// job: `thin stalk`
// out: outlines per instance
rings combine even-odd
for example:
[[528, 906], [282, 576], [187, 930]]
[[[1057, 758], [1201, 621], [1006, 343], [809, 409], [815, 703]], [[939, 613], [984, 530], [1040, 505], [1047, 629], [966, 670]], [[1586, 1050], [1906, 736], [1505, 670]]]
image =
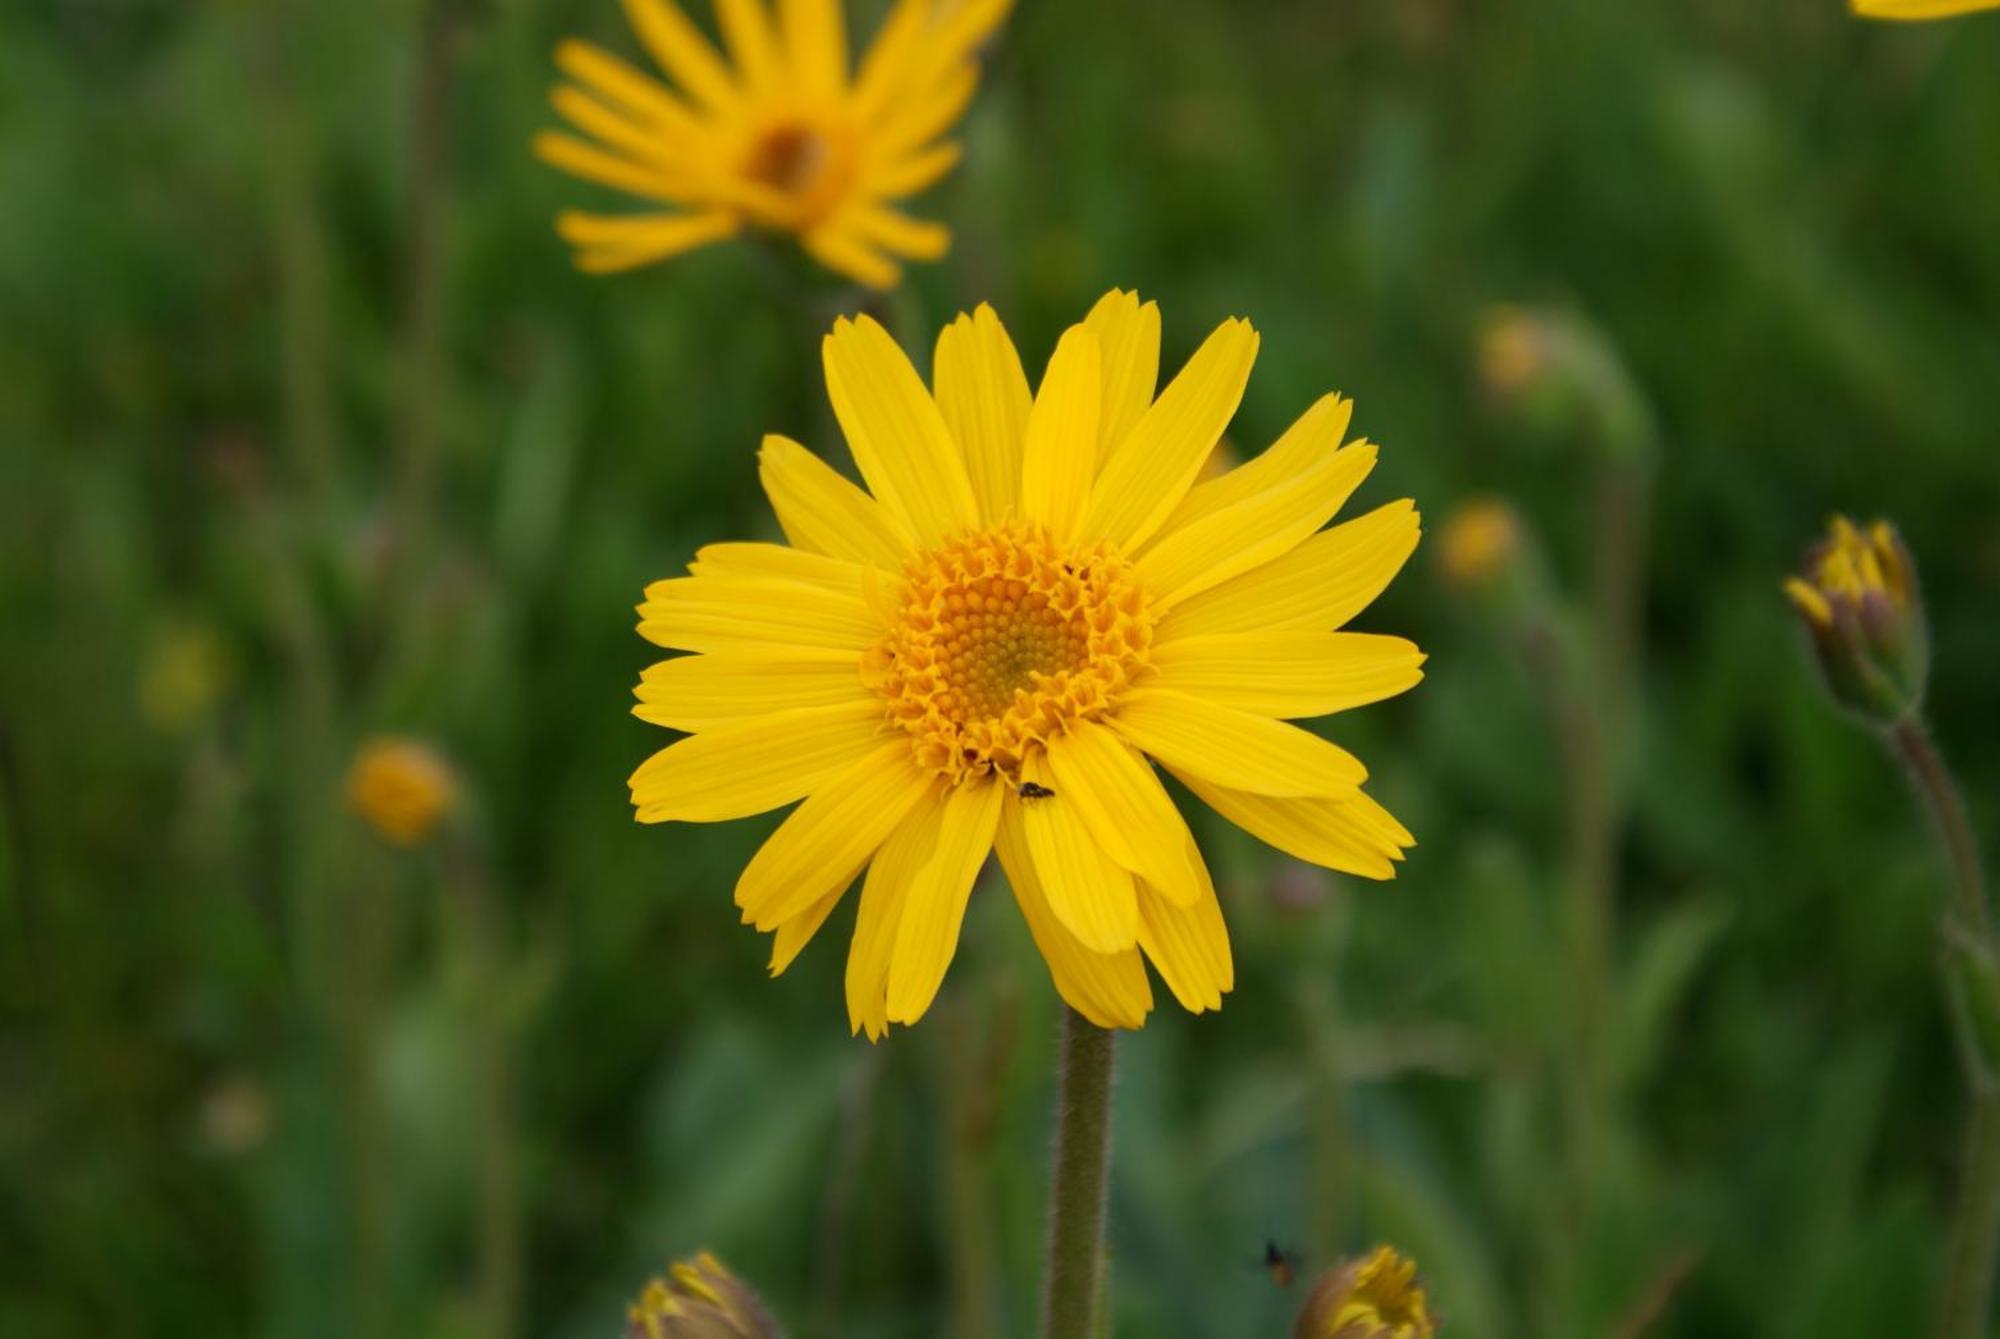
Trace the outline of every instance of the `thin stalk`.
[[481, 1339], [510, 1339], [516, 1330], [521, 1271], [521, 1241], [517, 1170], [510, 1014], [507, 1008], [504, 941], [482, 863], [475, 851], [465, 850], [453, 861], [452, 892], [471, 977], [468, 1021], [477, 1070], [479, 1245], [478, 1307]]
[[[1974, 1104], [1960, 1165], [1943, 1298], [1940, 1304], [1938, 1333], [1942, 1339], [1981, 1339], [1987, 1332], [1991, 1306], [1993, 1265], [2000, 1248], [2000, 1092], [1984, 1069], [1979, 1044], [1970, 1040], [1965, 1048]], [[1912, 713], [1889, 730], [1889, 744], [1906, 765], [1913, 786], [1929, 814], [1952, 877], [1954, 927], [1990, 956], [1995, 948], [1980, 855], [1964, 802], [1921, 718]]]
[[1092, 1339], [1100, 1297], [1111, 1141], [1110, 1118], [1115, 1046], [1112, 1032], [1096, 1027], [1073, 1010], [1066, 1008], [1059, 1065], [1057, 1122], [1052, 1172], [1041, 1333], [1042, 1339]]
[[381, 1013], [393, 931], [391, 897], [395, 891], [379, 860], [372, 860], [368, 876], [357, 881], [348, 898], [348, 957], [342, 1018], [346, 1121], [349, 1146], [351, 1217], [349, 1225], [355, 1324], [357, 1339], [383, 1339], [390, 1334], [389, 1253], [391, 1185], [385, 1116], [379, 1082]]

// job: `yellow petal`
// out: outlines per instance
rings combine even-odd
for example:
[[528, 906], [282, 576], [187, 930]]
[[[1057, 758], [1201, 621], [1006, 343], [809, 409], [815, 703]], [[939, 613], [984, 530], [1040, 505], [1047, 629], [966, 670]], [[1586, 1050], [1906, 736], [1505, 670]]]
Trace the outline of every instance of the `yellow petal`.
[[1216, 479], [1207, 480], [1193, 487], [1162, 529], [1162, 534], [1169, 534], [1203, 518], [1247, 500], [1295, 476], [1326, 453], [1342, 445], [1352, 416], [1353, 402], [1332, 394], [1321, 397], [1264, 452]]
[[558, 232], [579, 248], [575, 259], [579, 269], [591, 273], [609, 273], [655, 263], [736, 235], [742, 225], [734, 215], [725, 212], [618, 219], [568, 211], [558, 217]]
[[1024, 435], [1032, 397], [1018, 353], [992, 308], [982, 303], [972, 316], [961, 315], [941, 332], [934, 357], [935, 394], [942, 414], [966, 458], [972, 486], [984, 521], [991, 523], [1017, 510]]
[[533, 143], [534, 153], [543, 161], [576, 177], [648, 199], [671, 204], [681, 203], [688, 195], [680, 177], [656, 165], [639, 163], [561, 132], [546, 131], [538, 134]]
[[724, 39], [746, 85], [754, 91], [767, 91], [779, 86], [783, 79], [782, 59], [777, 36], [764, 0], [717, 0], [716, 12]]
[[1189, 789], [1223, 817], [1268, 844], [1306, 862], [1370, 879], [1392, 879], [1404, 848], [1414, 844], [1407, 832], [1363, 792], [1348, 799], [1310, 799], [1269, 797], [1217, 786], [1189, 773], [1176, 773]]
[[1208, 870], [1189, 840], [1188, 853], [1199, 878], [1199, 896], [1190, 904], [1180, 907], [1142, 882], [1139, 889], [1141, 947], [1179, 1003], [1193, 1014], [1219, 1008], [1222, 996], [1234, 987], [1233, 959], [1226, 927]]
[[2000, 7], [2000, 0], [1853, 0], [1853, 12], [1864, 17], [1895, 20], [1926, 20], [1957, 16]]
[[827, 587], [842, 592], [862, 592], [869, 570], [859, 562], [784, 545], [760, 542], [726, 542], [702, 546], [689, 566], [690, 575], [726, 575], [774, 578]]
[[845, 894], [852, 881], [852, 874], [849, 879], [805, 912], [779, 925], [774, 933], [769, 972], [774, 977], [781, 975], [818, 931]]
[[1131, 947], [1114, 953], [1099, 953], [1085, 947], [1053, 914], [1026, 843], [1021, 818], [1023, 803], [1011, 795], [1004, 801], [1001, 824], [996, 837], [996, 851], [1020, 909], [1060, 996], [1088, 1020], [1100, 1027], [1138, 1028], [1154, 1004], [1150, 987], [1139, 951]]
[[1025, 425], [1020, 510], [1027, 519], [1043, 522], [1058, 539], [1073, 534], [1087, 506], [1095, 464], [1098, 423], [1102, 405], [1100, 381], [1100, 350], [1097, 337], [1079, 324], [1064, 333], [1048, 365]]
[[905, 258], [918, 261], [933, 261], [942, 257], [949, 249], [951, 234], [946, 226], [932, 221], [915, 219], [897, 210], [881, 205], [863, 204], [847, 212], [842, 219], [843, 227], [859, 240]]
[[1114, 860], [1176, 902], [1189, 903], [1197, 896], [1197, 883], [1184, 855], [1190, 836], [1184, 821], [1147, 762], [1109, 728], [1085, 720], [1049, 741], [1047, 748], [1048, 771], [1058, 798], [1073, 802], [1092, 835]]
[[864, 314], [855, 320], [839, 319], [823, 346], [829, 396], [856, 461], [875, 496], [904, 522], [920, 542], [932, 543], [976, 525], [979, 516], [963, 458], [929, 392], [895, 342], [874, 319]]
[[1156, 302], [1141, 303], [1136, 292], [1111, 291], [1101, 298], [1086, 317], [1084, 325], [1098, 336], [1102, 349], [1103, 406], [1099, 422], [1099, 442], [1095, 462], [1101, 465], [1121, 443], [1152, 400], [1157, 382], [1160, 339], [1160, 317]]
[[881, 163], [908, 156], [924, 147], [959, 121], [977, 88], [978, 74], [969, 64], [950, 73], [932, 87], [919, 93], [912, 87], [875, 117], [876, 127], [865, 150], [870, 158]]
[[887, 1033], [887, 983], [904, 906], [935, 845], [944, 810], [944, 795], [928, 792], [886, 840], [871, 861], [864, 883], [845, 975], [845, 991], [852, 1032], [865, 1031], [872, 1042]]
[[883, 730], [881, 707], [864, 699], [832, 706], [800, 708], [723, 726], [688, 737], [652, 755], [630, 778], [631, 797], [640, 822], [684, 821], [711, 822], [747, 817], [796, 801], [844, 773], [871, 750]]
[[635, 162], [660, 173], [663, 183], [690, 195], [696, 184], [682, 153], [682, 144], [661, 130], [657, 122], [645, 123], [572, 85], [563, 84], [549, 94], [552, 108], [579, 130]]
[[1162, 609], [1285, 554], [1320, 528], [1341, 506], [1374, 465], [1375, 448], [1363, 442], [1339, 451], [1329, 450], [1304, 469], [1257, 494], [1165, 535], [1141, 557], [1137, 569]]
[[736, 655], [686, 655], [647, 667], [635, 692], [640, 704], [632, 712], [640, 719], [676, 730], [695, 732], [797, 708], [830, 707], [860, 701], [880, 703], [861, 682], [858, 660], [808, 660]]
[[687, 106], [657, 81], [594, 44], [576, 39], [565, 40], [556, 49], [555, 57], [558, 68], [588, 90], [622, 107], [642, 121], [669, 131], [674, 138], [703, 134], [703, 127]]
[[873, 125], [902, 85], [928, 22], [929, 0], [897, 0], [861, 60], [850, 105], [856, 120]]
[[1259, 339], [1247, 322], [1231, 319], [1214, 331], [1106, 460], [1094, 491], [1083, 531], [1089, 537], [1106, 537], [1134, 551], [1156, 532], [1181, 501], [1239, 405], [1256, 353]]
[[[1020, 801], [1024, 839], [1042, 889], [1057, 920], [1090, 949], [1107, 953], [1129, 948], [1136, 942], [1138, 919], [1135, 883], [1131, 874], [1113, 860], [1094, 837], [1075, 799], [1057, 793]], [[1031, 760], [1023, 770], [1026, 779], [1054, 791], [1052, 780], [1038, 765], [1039, 760]]]
[[1424, 655], [1414, 644], [1402, 638], [1358, 633], [1249, 633], [1183, 639], [1155, 647], [1152, 657], [1159, 687], [1262, 715], [1288, 719], [1321, 716], [1374, 702], [1402, 693], [1421, 680]]
[[863, 183], [870, 194], [886, 198], [900, 198], [920, 193], [944, 177], [957, 163], [963, 150], [956, 142], [947, 142], [922, 151], [870, 166], [863, 173]]
[[809, 659], [862, 651], [881, 639], [882, 623], [859, 592], [845, 593], [792, 581], [755, 576], [705, 575], [655, 581], [646, 588], [645, 601], [638, 606], [640, 635], [664, 648], [702, 652], [771, 652], [790, 647]]
[[1185, 695], [1149, 687], [1130, 694], [1109, 723], [1131, 743], [1178, 772], [1188, 772], [1222, 785], [1268, 795], [1335, 797], [1352, 795], [1366, 777], [1366, 769], [1351, 755], [1330, 742], [1297, 727]]
[[879, 567], [886, 572], [899, 572], [914, 548], [907, 528], [871, 497], [799, 444], [776, 434], [765, 437], [759, 456], [759, 476], [789, 542], [800, 548]]
[[669, 73], [686, 93], [711, 108], [728, 108], [740, 99], [726, 68], [710, 43], [671, 0], [623, 0], [628, 19], [641, 42], [663, 70]]
[[934, 786], [933, 779], [914, 765], [907, 738], [888, 740], [845, 772], [818, 788], [785, 819], [747, 865], [737, 883], [735, 900], [746, 922], [766, 931], [801, 913], [849, 879]]
[[1181, 602], [1167, 612], [1155, 632], [1156, 644], [1163, 645], [1184, 637], [1243, 632], [1324, 631], [1341, 626], [1373, 601], [1394, 577], [1414, 550], [1420, 535], [1420, 517], [1409, 500], [1401, 500], [1313, 536], [1287, 554]]
[[883, 291], [892, 288], [901, 280], [901, 267], [845, 227], [826, 226], [815, 229], [803, 236], [801, 244], [808, 254], [828, 268], [867, 287]]
[[903, 906], [888, 983], [888, 1018], [908, 1025], [919, 1020], [933, 1001], [956, 950], [965, 910], [975, 879], [993, 844], [1005, 785], [990, 779], [959, 784], [947, 797], [933, 850]]
[[847, 76], [847, 42], [844, 17], [840, 0], [779, 0], [780, 23], [793, 74], [805, 95], [822, 98], [836, 96], [845, 89]]

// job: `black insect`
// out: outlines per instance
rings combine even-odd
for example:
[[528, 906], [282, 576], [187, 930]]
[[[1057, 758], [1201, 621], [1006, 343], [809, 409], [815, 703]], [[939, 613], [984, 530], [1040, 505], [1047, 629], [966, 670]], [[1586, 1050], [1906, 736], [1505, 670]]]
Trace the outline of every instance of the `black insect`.
[[1022, 783], [1018, 792], [1021, 798], [1025, 800], [1052, 798], [1056, 794], [1053, 790], [1036, 782], [1028, 781]]
[[1283, 1248], [1274, 1240], [1267, 1240], [1261, 1265], [1279, 1288], [1289, 1288], [1296, 1279], [1300, 1258], [1297, 1253]]

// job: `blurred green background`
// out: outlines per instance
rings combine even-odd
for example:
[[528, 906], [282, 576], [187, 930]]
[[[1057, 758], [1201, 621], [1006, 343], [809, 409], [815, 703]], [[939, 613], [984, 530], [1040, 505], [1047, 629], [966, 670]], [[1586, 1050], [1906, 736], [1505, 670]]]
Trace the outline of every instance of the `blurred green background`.
[[[559, 207], [610, 201], [530, 160], [559, 36], [580, 32], [637, 55], [613, 0], [47, 0], [0, 8], [0, 1333], [7, 1335], [606, 1336], [664, 1258], [710, 1244], [812, 1336], [1025, 1335], [1033, 1324], [1056, 1001], [1005, 891], [987, 883], [933, 1015], [874, 1049], [849, 1037], [840, 997], [846, 911], [778, 983], [728, 901], [736, 870], [770, 823], [639, 828], [623, 779], [665, 736], [626, 715], [648, 648], [630, 630], [638, 591], [716, 538], [773, 535], [751, 454], [766, 429], [839, 455], [811, 349], [855, 294], [741, 243], [610, 281], [578, 277], [549, 225]], [[1333, 387], [1385, 454], [1359, 505], [1415, 496], [1432, 533], [1459, 500], [1497, 492], [1527, 516], [1587, 641], [1605, 544], [1591, 435], [1559, 416], [1503, 412], [1476, 380], [1475, 328], [1496, 299], [1582, 312], [1620, 352], [1659, 423], [1630, 726], [1612, 731], [1601, 788], [1617, 884], [1606, 990], [1575, 987], [1576, 821], [1558, 741], [1565, 706], [1504, 616], [1441, 581], [1430, 542], [1361, 627], [1413, 636], [1433, 655], [1418, 692], [1333, 723], [1422, 844], [1382, 887], [1294, 866], [1218, 822], [1201, 825], [1237, 945], [1238, 987], [1218, 1016], [1163, 1009], [1122, 1047], [1111, 1233], [1119, 1335], [1277, 1336], [1298, 1303], [1257, 1267], [1268, 1237], [1321, 1265], [1379, 1239], [1415, 1253], [1452, 1334], [1876, 1336], [1923, 1329], [1938, 1285], [1962, 1094], [1936, 971], [1944, 873], [1893, 765], [1823, 702], [1775, 583], [1833, 508], [1896, 517], [1921, 562], [1937, 641], [1932, 714], [1990, 845], [2000, 806], [2000, 438], [2000, 16], [1906, 29], [1855, 23], [1837, 0], [1025, 1], [1004, 32], [964, 131], [967, 162], [925, 205], [957, 231], [953, 256], [917, 272], [889, 311], [920, 352], [953, 311], [993, 300], [1037, 371], [1059, 330], [1114, 284], [1160, 300], [1170, 366], [1227, 314], [1257, 323], [1264, 352], [1231, 438], [1253, 450]], [[341, 776], [358, 740], [385, 729], [431, 739], [460, 769], [469, 810], [452, 839], [415, 854], [386, 849], [342, 808]]]

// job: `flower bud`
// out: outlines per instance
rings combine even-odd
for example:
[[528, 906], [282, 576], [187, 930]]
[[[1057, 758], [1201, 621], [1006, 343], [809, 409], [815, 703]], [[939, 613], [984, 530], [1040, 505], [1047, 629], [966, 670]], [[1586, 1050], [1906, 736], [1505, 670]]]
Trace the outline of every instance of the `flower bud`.
[[412, 739], [390, 736], [369, 740], [358, 752], [348, 774], [346, 789], [348, 806], [386, 842], [401, 847], [415, 847], [428, 839], [456, 803], [458, 787], [450, 766], [435, 749]]
[[1783, 590], [1802, 616], [1827, 688], [1838, 703], [1865, 720], [1886, 726], [1904, 718], [1921, 706], [1930, 651], [1914, 563], [1900, 536], [1888, 522], [1877, 520], [1863, 532], [1844, 517], [1834, 517], [1827, 536], [1806, 553], [1802, 573], [1785, 581]]
[[672, 1264], [666, 1277], [651, 1279], [628, 1311], [627, 1339], [783, 1339], [783, 1333], [760, 1298], [736, 1277], [712, 1254], [704, 1250], [693, 1258]]
[[1553, 339], [1547, 326], [1533, 311], [1511, 304], [1496, 304], [1482, 316], [1477, 333], [1477, 358], [1479, 381], [1489, 395], [1499, 400], [1510, 400], [1529, 392], [1548, 373], [1553, 357]]
[[1291, 1339], [1432, 1339], [1438, 1328], [1416, 1274], [1415, 1263], [1388, 1246], [1378, 1246], [1366, 1256], [1344, 1262], [1318, 1279], [1294, 1326]]
[[1451, 587], [1466, 591], [1480, 591], [1493, 587], [1520, 559], [1524, 542], [1522, 522], [1513, 507], [1502, 499], [1480, 496], [1459, 505], [1445, 517], [1437, 549], [1440, 574]]

